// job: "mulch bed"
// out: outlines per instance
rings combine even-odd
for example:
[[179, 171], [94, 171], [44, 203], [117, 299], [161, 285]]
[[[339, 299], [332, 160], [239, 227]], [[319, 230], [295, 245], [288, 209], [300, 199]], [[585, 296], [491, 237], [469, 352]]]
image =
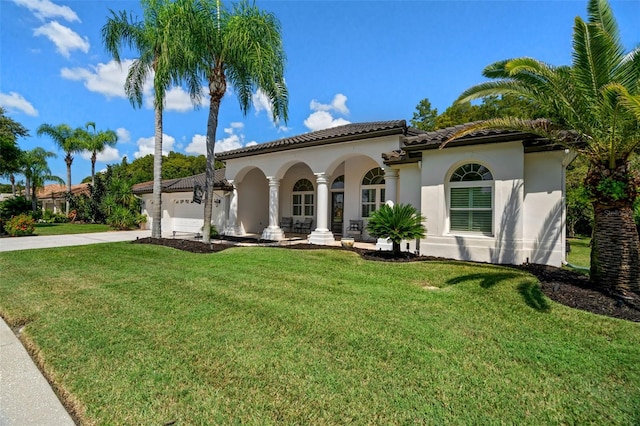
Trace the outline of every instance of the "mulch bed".
[[[640, 322], [640, 296], [632, 293], [625, 298], [590, 288], [588, 279], [585, 275], [569, 270], [544, 265], [532, 264], [523, 265], [505, 265], [531, 273], [539, 279], [542, 292], [551, 299], [566, 306], [602, 315], [636, 322]], [[140, 244], [153, 244], [165, 246], [194, 253], [212, 253], [221, 251], [233, 246], [228, 244], [214, 243], [206, 244], [196, 240], [144, 238], [133, 242]], [[391, 252], [355, 249], [349, 249], [358, 253], [366, 260], [402, 262], [443, 260], [452, 260], [426, 256], [420, 256], [410, 253], [403, 253], [403, 257], [399, 259], [393, 257]], [[325, 249], [348, 250], [340, 247], [333, 247], [305, 244], [294, 244], [287, 246], [282, 244], [277, 247], [302, 250], [317, 249]], [[235, 241], [243, 241], [241, 238]], [[257, 242], [253, 239], [248, 241]]]

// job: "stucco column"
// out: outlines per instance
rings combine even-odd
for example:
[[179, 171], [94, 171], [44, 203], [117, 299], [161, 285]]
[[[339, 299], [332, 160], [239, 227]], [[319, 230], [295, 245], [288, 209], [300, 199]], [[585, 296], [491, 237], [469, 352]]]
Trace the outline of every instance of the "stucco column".
[[335, 242], [332, 232], [328, 228], [329, 193], [328, 188], [328, 178], [325, 173], [315, 173], [317, 186], [316, 194], [317, 196], [317, 208], [316, 215], [317, 227], [309, 236], [309, 244], [328, 245]]
[[265, 228], [262, 234], [262, 239], [275, 240], [281, 240], [285, 238], [284, 232], [282, 230], [279, 226], [279, 193], [280, 179], [273, 177], [268, 177], [269, 185], [269, 226]]
[[[398, 170], [388, 167], [383, 168], [385, 175], [384, 174], [385, 182], [385, 202], [390, 201], [396, 204], [397, 202], [397, 190]], [[391, 241], [383, 238], [378, 238], [376, 244], [376, 250], [392, 250], [392, 245]]]
[[228, 215], [226, 222], [226, 226], [224, 232], [225, 235], [236, 236], [244, 235], [238, 223], [238, 194], [237, 187], [233, 185], [233, 181], [230, 179], [229, 184], [233, 186], [233, 189], [230, 197]]
[[398, 170], [388, 167], [384, 167], [385, 189], [385, 195], [386, 201], [392, 201], [394, 204], [397, 203], [397, 190]]

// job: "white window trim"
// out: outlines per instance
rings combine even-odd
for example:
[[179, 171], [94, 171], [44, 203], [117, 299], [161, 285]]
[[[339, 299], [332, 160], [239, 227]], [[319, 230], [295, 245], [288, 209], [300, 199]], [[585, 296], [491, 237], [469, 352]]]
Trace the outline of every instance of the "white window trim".
[[[447, 223], [446, 222], [447, 235], [454, 236], [468, 236], [493, 239], [495, 236], [496, 217], [495, 208], [495, 180], [485, 181], [447, 182], [446, 189], [446, 210], [445, 214]], [[491, 187], [491, 201], [492, 221], [492, 232], [489, 234], [481, 232], [454, 230], [451, 229], [451, 188], [469, 188], [472, 187]], [[457, 209], [460, 210], [484, 210], [482, 209]]]

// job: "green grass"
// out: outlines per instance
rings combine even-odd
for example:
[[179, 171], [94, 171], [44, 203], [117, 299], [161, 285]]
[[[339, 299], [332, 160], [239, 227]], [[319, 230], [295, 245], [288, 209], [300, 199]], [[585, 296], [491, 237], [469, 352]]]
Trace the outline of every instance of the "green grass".
[[110, 226], [103, 224], [83, 224], [61, 223], [39, 223], [35, 225], [35, 234], [40, 236], [51, 235], [79, 234], [84, 233], [106, 232], [111, 230]]
[[541, 294], [535, 278], [519, 271], [496, 266], [446, 262], [427, 262], [396, 264], [363, 261], [355, 253], [326, 250], [305, 251], [267, 248], [237, 248], [210, 255], [196, 255], [157, 246], [121, 243], [0, 253], [0, 312], [12, 324], [27, 324], [22, 336], [34, 346], [47, 371], [88, 423], [107, 424], [247, 424], [636, 424], [640, 423], [640, 324], [594, 315], [554, 303]]
[[569, 239], [571, 250], [568, 256], [568, 262], [574, 265], [588, 268], [590, 265], [590, 251], [591, 253], [590, 243], [591, 239], [587, 237], [578, 237]]

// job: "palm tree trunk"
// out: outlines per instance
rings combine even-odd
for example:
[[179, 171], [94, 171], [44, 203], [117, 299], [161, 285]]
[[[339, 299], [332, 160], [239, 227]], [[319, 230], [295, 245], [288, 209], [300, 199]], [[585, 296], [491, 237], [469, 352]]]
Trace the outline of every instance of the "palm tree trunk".
[[162, 180], [162, 155], [163, 133], [163, 127], [162, 106], [155, 105], [155, 136], [154, 159], [153, 199], [152, 220], [152, 238], [161, 238], [162, 232], [161, 228], [162, 208], [162, 188], [161, 184]]
[[68, 217], [70, 210], [69, 196], [71, 195], [71, 167], [73, 159], [73, 158], [69, 152], [68, 152], [65, 158], [65, 160], [67, 168], [67, 197], [65, 211], [65, 213]]
[[640, 294], [640, 241], [633, 216], [633, 203], [629, 200], [625, 202], [619, 202], [613, 207], [609, 205], [604, 205], [597, 201], [594, 204], [594, 228], [592, 241], [590, 278], [594, 285], [611, 293], [622, 295], [630, 291]]
[[92, 154], [91, 161], [91, 169], [92, 187], [96, 188], [95, 187], [95, 164], [97, 160], [97, 154], [95, 150], [94, 150]]
[[207, 161], [206, 168], [204, 208], [203, 243], [209, 243], [211, 235], [211, 224], [213, 208], [213, 199], [215, 180], [215, 147], [216, 133], [220, 103], [223, 96], [226, 91], [226, 82], [224, 76], [214, 71], [214, 75], [218, 77], [211, 80], [209, 84], [210, 96], [210, 106], [207, 124], [207, 135], [206, 139]]
[[11, 173], [10, 176], [10, 181], [12, 189], [12, 196], [15, 197], [16, 195], [15, 177], [13, 173]]
[[29, 200], [31, 199], [30, 192], [30, 178], [29, 174], [25, 174], [25, 197], [28, 201]]

